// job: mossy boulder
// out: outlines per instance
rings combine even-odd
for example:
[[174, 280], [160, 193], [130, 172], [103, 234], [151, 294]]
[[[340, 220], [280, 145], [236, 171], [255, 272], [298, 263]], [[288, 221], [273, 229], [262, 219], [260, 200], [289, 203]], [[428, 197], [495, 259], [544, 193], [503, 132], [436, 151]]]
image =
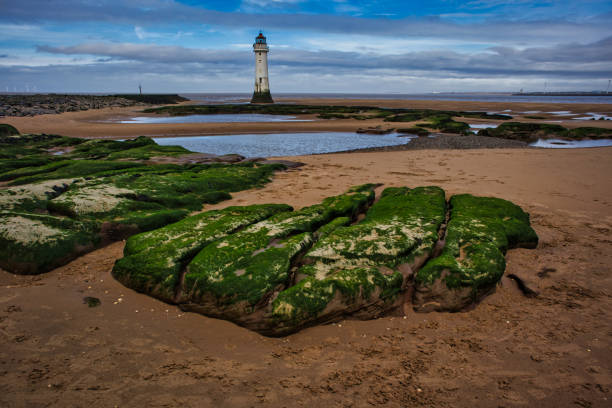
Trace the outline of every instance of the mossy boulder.
[[47, 271], [64, 264], [84, 253], [90, 251], [98, 245], [100, 239], [96, 226], [90, 223], [46, 215], [41, 215], [19, 212], [1, 212], [0, 217], [0, 267], [15, 273], [24, 274], [36, 274]]
[[530, 225], [529, 215], [516, 205], [503, 199], [487, 197], [477, 197], [467, 194], [453, 196], [450, 201], [451, 212], [445, 239], [445, 245], [441, 255], [431, 260], [416, 274], [414, 299], [415, 311], [458, 311], [478, 300], [494, 288], [501, 278], [505, 269], [505, 254], [508, 249], [518, 247], [535, 248], [539, 239]]
[[280, 204], [268, 204], [243, 207], [229, 207], [225, 209], [206, 212], [190, 217], [156, 230], [135, 235], [128, 239], [124, 251], [124, 258], [118, 260], [113, 269], [113, 276], [125, 285], [137, 291], [146, 293], [168, 302], [174, 302], [176, 291], [181, 278], [181, 272], [188, 262], [205, 246], [249, 225], [281, 212], [290, 211], [291, 207]]
[[445, 200], [444, 191], [436, 187], [423, 187], [414, 189], [402, 188], [389, 188], [384, 190], [379, 201], [371, 207], [362, 221], [352, 226], [339, 227], [319, 240], [305, 256], [301, 267], [298, 272], [296, 285], [280, 293], [271, 306], [271, 333], [278, 334], [294, 331], [299, 328], [317, 323], [333, 321], [345, 315], [358, 313], [367, 318], [375, 317], [395, 307], [400, 294], [414, 273], [432, 253], [438, 238], [438, 231], [445, 219]]
[[7, 124], [0, 124], [0, 136], [8, 136], [19, 135], [20, 133], [16, 128], [11, 125]]
[[368, 186], [355, 189], [345, 194], [325, 199], [322, 204], [314, 205], [297, 211], [280, 213], [214, 243], [202, 249], [188, 266], [182, 293], [179, 299], [182, 307], [188, 310], [195, 310], [208, 315], [222, 317], [247, 326], [252, 323], [250, 315], [266, 306], [272, 295], [291, 284], [295, 262], [313, 243], [316, 230], [340, 217], [354, 218], [374, 199], [373, 186]]

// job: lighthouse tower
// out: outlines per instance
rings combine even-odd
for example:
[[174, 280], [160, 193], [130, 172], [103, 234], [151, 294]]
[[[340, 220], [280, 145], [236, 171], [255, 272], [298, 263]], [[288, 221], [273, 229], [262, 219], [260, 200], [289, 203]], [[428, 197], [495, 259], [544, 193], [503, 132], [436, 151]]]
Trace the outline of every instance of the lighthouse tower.
[[269, 51], [266, 41], [266, 37], [260, 32], [256, 38], [253, 47], [255, 55], [255, 84], [254, 91], [251, 103], [273, 103], [269, 87], [268, 72], [267, 55]]

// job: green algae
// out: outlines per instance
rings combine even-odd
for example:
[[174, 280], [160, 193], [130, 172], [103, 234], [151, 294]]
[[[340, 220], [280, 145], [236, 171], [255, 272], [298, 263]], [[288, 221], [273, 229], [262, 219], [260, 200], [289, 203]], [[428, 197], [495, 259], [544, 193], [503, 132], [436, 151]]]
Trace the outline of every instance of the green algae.
[[20, 133], [15, 127], [9, 124], [0, 124], [0, 136], [8, 136], [19, 135]]
[[325, 235], [308, 251], [303, 260], [304, 265], [298, 270], [298, 285], [281, 292], [271, 305], [271, 318], [282, 331], [295, 331], [298, 327], [320, 321], [328, 321], [342, 315], [375, 305], [381, 312], [393, 304], [409, 276], [399, 271], [400, 264], [421, 263], [417, 258], [430, 254], [438, 238], [438, 231], [445, 218], [445, 201], [443, 189], [435, 187], [422, 187], [414, 189], [400, 188], [388, 188], [384, 190], [379, 201], [370, 208], [362, 221], [354, 225], [336, 228], [330, 233]]
[[[38, 213], [73, 222], [78, 230], [79, 222], [88, 225], [94, 235], [93, 244], [83, 246], [89, 250], [101, 244], [127, 237], [136, 233], [158, 228], [186, 217], [190, 212], [200, 210], [205, 203], [216, 203], [231, 198], [231, 192], [260, 186], [270, 181], [270, 175], [285, 167], [279, 164], [267, 165], [248, 163], [231, 165], [223, 164], [146, 164], [151, 157], [176, 156], [193, 153], [179, 146], [159, 146], [151, 139], [144, 137], [123, 141], [78, 139], [54, 135], [33, 135], [0, 136], [0, 181], [7, 181], [8, 187], [0, 189], [0, 211]], [[17, 252], [7, 254], [7, 265], [19, 264]], [[48, 264], [57, 265], [67, 258], [61, 248], [57, 252], [57, 260]], [[59, 239], [48, 245], [65, 245]], [[40, 266], [40, 273], [50, 269]], [[15, 272], [19, 273], [24, 268], [16, 267]], [[37, 273], [32, 269], [26, 273]]]
[[540, 138], [556, 138], [580, 140], [581, 139], [596, 139], [612, 137], [612, 130], [610, 129], [591, 127], [582, 127], [569, 129], [557, 124], [536, 123], [506, 122], [495, 128], [480, 129], [477, 135], [496, 137], [523, 141], [529, 143], [537, 141]]
[[318, 279], [313, 276], [308, 277], [300, 281], [295, 285], [279, 293], [277, 298], [271, 303], [270, 321], [268, 326], [262, 332], [276, 335], [287, 334], [314, 324], [333, 320], [358, 311], [378, 302], [378, 312], [373, 312], [370, 317], [374, 317], [384, 311], [384, 304], [391, 305], [399, 294], [404, 280], [400, 273], [394, 273], [390, 275], [382, 274], [376, 267], [364, 267], [352, 266], [339, 269], [325, 279]]
[[47, 180], [62, 179], [76, 177], [94, 177], [99, 173], [111, 170], [120, 170], [143, 166], [143, 164], [129, 162], [109, 161], [87, 160], [64, 160], [37, 167], [30, 167], [4, 173], [0, 176], [0, 180], [11, 180], [9, 185], [22, 185]]
[[316, 238], [319, 240], [329, 235], [339, 228], [348, 225], [352, 222], [350, 217], [338, 217], [332, 221], [325, 225], [324, 225], [316, 231]]
[[0, 211], [23, 211], [30, 212], [46, 210], [48, 201], [66, 191], [75, 179], [61, 179], [57, 180], [47, 181], [0, 189]]
[[151, 139], [145, 136], [141, 136], [135, 139], [130, 139], [123, 141], [92, 139], [78, 145], [73, 152], [68, 155], [71, 158], [103, 159], [110, 160], [131, 159], [136, 160], [148, 160], [152, 157], [160, 156], [173, 157], [191, 153], [192, 152], [180, 146], [160, 146]]
[[[534, 248], [539, 240], [529, 223], [529, 215], [518, 206], [503, 199], [488, 197], [477, 197], [467, 194], [453, 196], [450, 201], [451, 211], [445, 239], [446, 244], [440, 256], [429, 261], [415, 276], [417, 291], [425, 292], [436, 285], [436, 281], [443, 281], [445, 286], [451, 291], [466, 288], [471, 292], [471, 298], [453, 299], [457, 304], [446, 304], [444, 299], [440, 300], [436, 310], [455, 310], [464, 306], [492, 288], [501, 278], [505, 269], [505, 260], [504, 255], [508, 249], [519, 247]], [[426, 303], [421, 299], [417, 303], [421, 304]], [[432, 303], [437, 300], [427, 299]]]
[[267, 299], [273, 292], [284, 288], [289, 284], [292, 273], [291, 267], [298, 256], [311, 246], [314, 241], [313, 233], [320, 227], [340, 217], [355, 218], [374, 198], [373, 185], [359, 187], [342, 195], [326, 198], [322, 203], [291, 212], [280, 213], [206, 247], [196, 255], [189, 265], [185, 277], [184, 292], [180, 300], [202, 305], [207, 303], [205, 298], [212, 298], [214, 304], [207, 309], [208, 313], [221, 314], [225, 311], [233, 316], [237, 307], [244, 315], [253, 312], [257, 305], [265, 305]]
[[0, 267], [13, 272], [23, 274], [36, 274], [50, 270], [75, 258], [79, 255], [92, 249], [98, 244], [100, 239], [94, 224], [46, 215], [41, 215], [19, 212], [1, 212], [0, 217]]
[[280, 204], [269, 204], [244, 207], [231, 207], [221, 210], [213, 210], [190, 217], [156, 230], [135, 235], [128, 239], [124, 251], [124, 258], [117, 261], [113, 269], [113, 276], [125, 285], [138, 291], [147, 293], [169, 302], [174, 302], [175, 292], [180, 280], [180, 273], [186, 264], [197, 253], [207, 245], [249, 225], [284, 211], [290, 211], [291, 207]]
[[[286, 206], [276, 206], [263, 220], [245, 219], [245, 213], [252, 207], [236, 207], [203, 213], [157, 230], [128, 238], [123, 259], [116, 261], [113, 275], [127, 286], [171, 303], [177, 303], [182, 309], [229, 320], [267, 335], [285, 335], [311, 325], [333, 321], [349, 315], [358, 318], [371, 318], [382, 315], [398, 307], [401, 294], [414, 282], [416, 293], [414, 301], [417, 310], [456, 310], [451, 307], [472, 303], [498, 281], [505, 268], [504, 251], [517, 246], [534, 247], [538, 239], [529, 225], [529, 216], [519, 207], [502, 199], [461, 195], [453, 196], [450, 203], [452, 209], [445, 237], [446, 244], [438, 256], [434, 256], [446, 218], [445, 192], [437, 187], [387, 188], [359, 222], [351, 225], [373, 200], [373, 189], [378, 186], [370, 184], [352, 188], [345, 194], [325, 199], [322, 203], [294, 211]], [[429, 297], [419, 295], [426, 287], [437, 286], [440, 281], [444, 288], [432, 290]], [[439, 304], [435, 309], [421, 308], [425, 302]], [[437, 299], [449, 295], [454, 304]], [[232, 220], [244, 223], [228, 227]]]

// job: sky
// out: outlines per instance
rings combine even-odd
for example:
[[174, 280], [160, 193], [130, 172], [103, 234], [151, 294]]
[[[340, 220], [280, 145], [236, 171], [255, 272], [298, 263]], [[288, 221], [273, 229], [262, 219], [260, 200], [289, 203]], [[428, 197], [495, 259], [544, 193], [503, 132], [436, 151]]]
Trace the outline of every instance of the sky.
[[442, 92], [575, 91], [606, 90], [612, 75], [612, 0], [551, 0], [547, 1], [501, 0], [358, 1], [346, 0], [65, 0], [0, 0], [0, 92], [137, 92], [140, 83], [146, 93], [175, 93], [252, 92], [254, 79], [254, 57], [251, 46], [260, 29], [268, 38], [270, 86], [272, 93], [419, 93]]

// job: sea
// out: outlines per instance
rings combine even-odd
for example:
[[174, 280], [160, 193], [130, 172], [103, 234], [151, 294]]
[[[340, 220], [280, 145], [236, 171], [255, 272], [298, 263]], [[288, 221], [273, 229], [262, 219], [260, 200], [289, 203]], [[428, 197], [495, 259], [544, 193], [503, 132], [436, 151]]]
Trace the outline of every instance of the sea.
[[[520, 102], [543, 103], [575, 103], [598, 104], [612, 104], [612, 94], [600, 95], [564, 95], [560, 96], [546, 95], [524, 95], [509, 93], [428, 93], [402, 94], [398, 93], [372, 94], [330, 93], [273, 93], [273, 98], [280, 99], [314, 98], [321, 99], [365, 99], [388, 100], [437, 100], [460, 101], [495, 102]], [[181, 93], [180, 95], [197, 102], [206, 103], [248, 103], [252, 95], [248, 93]]]

